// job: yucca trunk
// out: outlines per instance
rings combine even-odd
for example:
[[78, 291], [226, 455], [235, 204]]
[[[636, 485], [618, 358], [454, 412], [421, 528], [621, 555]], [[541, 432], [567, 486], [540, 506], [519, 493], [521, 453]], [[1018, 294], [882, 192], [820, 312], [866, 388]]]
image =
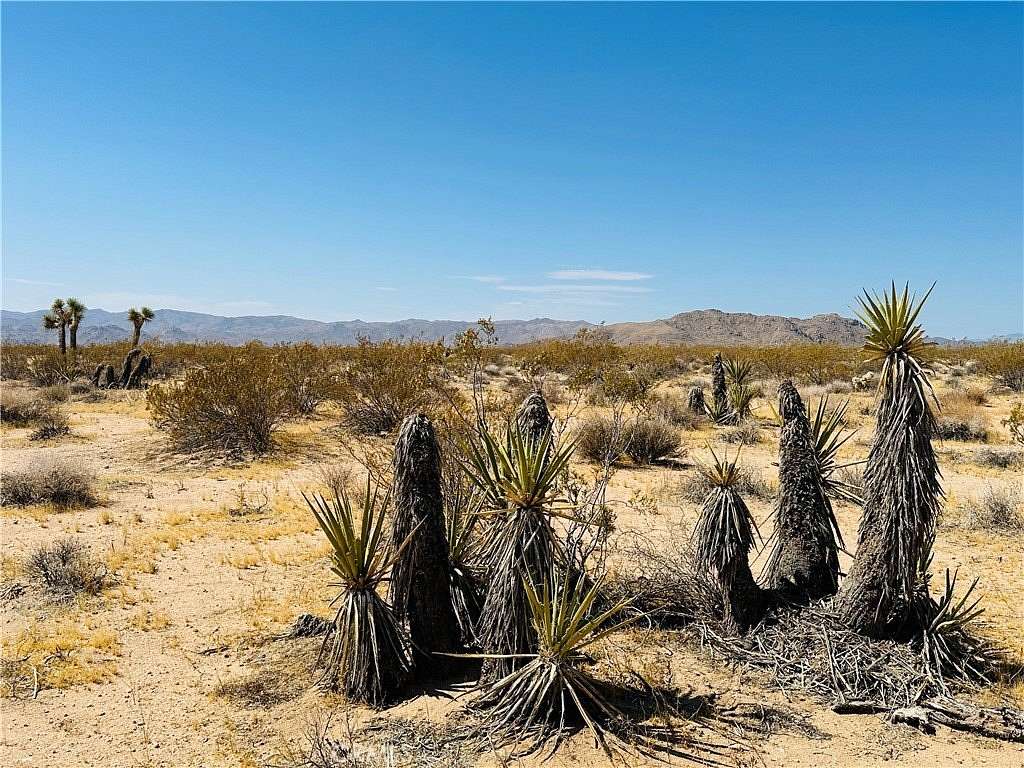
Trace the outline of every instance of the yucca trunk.
[[69, 326], [69, 331], [70, 349], [73, 360], [77, 353], [77, 334], [79, 325], [76, 321]]
[[134, 348], [138, 346], [140, 342], [142, 326], [142, 323], [136, 322], [132, 325], [134, 325], [132, 341], [132, 347]]
[[143, 350], [133, 347], [123, 360], [121, 372], [118, 382], [118, 388], [126, 388], [137, 360], [142, 353]]
[[724, 413], [728, 408], [728, 391], [726, 381], [725, 370], [722, 359], [721, 354], [716, 352], [713, 359], [712, 368], [712, 393], [713, 401], [716, 409]]
[[690, 411], [699, 415], [705, 415], [707, 408], [703, 388], [699, 386], [693, 386], [689, 391], [687, 404]]
[[750, 569], [747, 555], [743, 554], [726, 570], [719, 574], [719, 583], [722, 591], [723, 603], [723, 623], [728, 631], [735, 634], [743, 634], [763, 617], [767, 606], [767, 596], [755, 580]]
[[458, 649], [460, 634], [450, 591], [451, 569], [443, 509], [440, 451], [432, 424], [426, 415], [410, 415], [403, 422], [395, 448], [395, 466], [394, 487], [395, 513], [392, 544], [396, 551], [411, 534], [412, 538], [393, 566], [391, 585], [392, 601], [397, 617], [408, 620], [418, 673], [427, 674], [431, 669], [440, 672], [449, 667], [446, 658], [430, 655], [436, 653], [449, 653]]
[[529, 440], [540, 442], [551, 428], [552, 424], [552, 418], [546, 402], [541, 392], [535, 390], [526, 397], [518, 409], [516, 416], [516, 422], [518, 427]]
[[883, 637], [898, 631], [908, 618], [908, 610], [918, 575], [922, 571], [932, 545], [939, 506], [943, 497], [940, 472], [931, 442], [936, 423], [927, 399], [923, 375], [914, 360], [897, 351], [887, 363], [890, 367], [889, 375], [883, 377], [874, 438], [864, 473], [864, 512], [859, 528], [855, 560], [838, 596], [837, 607], [845, 624], [867, 636]]
[[837, 546], [831, 523], [833, 517], [829, 501], [824, 490], [814, 450], [811, 426], [799, 394], [791, 381], [786, 380], [779, 386], [779, 410], [782, 421], [779, 455], [779, 493], [775, 514], [775, 534], [773, 550], [765, 572], [766, 586], [788, 600], [804, 603], [834, 594], [838, 586], [839, 568]]
[[67, 350], [67, 326], [65, 323], [61, 323], [58, 328], [59, 350], [61, 356], [66, 358]]

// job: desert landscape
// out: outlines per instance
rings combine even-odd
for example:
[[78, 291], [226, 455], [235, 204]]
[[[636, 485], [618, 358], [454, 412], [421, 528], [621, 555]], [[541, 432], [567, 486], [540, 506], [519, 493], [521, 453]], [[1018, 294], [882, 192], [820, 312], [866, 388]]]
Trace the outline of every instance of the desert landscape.
[[[593, 331], [514, 347], [499, 345], [493, 325], [483, 320], [447, 342], [366, 342], [354, 347], [158, 342], [144, 338], [59, 351], [55, 345], [5, 345], [3, 357], [3, 763], [7, 765], [442, 766], [599, 763], [606, 738], [616, 759], [723, 765], [1018, 765], [1024, 757], [1018, 709], [1024, 701], [1021, 595], [1024, 591], [1024, 515], [1021, 485], [1024, 348], [1018, 343], [919, 348], [936, 420], [933, 442], [942, 488], [925, 588], [941, 601], [946, 578], [954, 573], [953, 608], [966, 595], [968, 609], [948, 631], [971, 639], [945, 671], [928, 668], [920, 629], [898, 641], [917, 670], [888, 688], [826, 676], [811, 644], [787, 661], [753, 654], [788, 636], [794, 647], [806, 642], [787, 607], [809, 602], [770, 594], [772, 541], [789, 535], [776, 516], [790, 472], [781, 446], [791, 391], [828, 467], [804, 467], [829, 494], [840, 537], [837, 575], [851, 572], [866, 491], [862, 470], [875, 439], [885, 357], [858, 347], [823, 344], [707, 348], [677, 345], [620, 345]], [[497, 568], [489, 552], [515, 502], [490, 499], [480, 450], [491, 447], [559, 465], [534, 507], [546, 509], [562, 567], [584, 573], [596, 591], [591, 611], [610, 613], [582, 634], [603, 636], [568, 664], [630, 704], [629, 728], [598, 713], [595, 733], [571, 706], [535, 746], [532, 733], [497, 729], [489, 664], [479, 613]], [[391, 614], [393, 554], [408, 552], [400, 521], [426, 497], [403, 492], [402, 456], [418, 456], [406, 418], [429, 426], [443, 514], [441, 561], [469, 582], [451, 651], [470, 658], [428, 656], [402, 645], [408, 670], [374, 693], [348, 685], [354, 659], [342, 655], [333, 672], [320, 647], [343, 627], [332, 602], [353, 589], [331, 571], [339, 562], [307, 499], [347, 499], [357, 525], [369, 515], [382, 524], [377, 595]], [[745, 503], [757, 532], [750, 536], [749, 567], [762, 586], [745, 606], [700, 558], [702, 509], [723, 489]], [[914, 721], [914, 705], [940, 693], [988, 715], [969, 723]], [[536, 437], [505, 444], [506, 435], [527, 435], [538, 406], [552, 421]], [[367, 483], [395, 491], [386, 508], [365, 507]], [[829, 586], [802, 611], [835, 612]], [[738, 478], [718, 486], [709, 478], [735, 460]], [[865, 651], [887, 659], [890, 641], [878, 640]], [[837, 659], [850, 637], [836, 626]], [[900, 702], [899, 685], [921, 685]], [[417, 551], [414, 584], [428, 554]], [[726, 389], [724, 409], [713, 398], [720, 386]]]

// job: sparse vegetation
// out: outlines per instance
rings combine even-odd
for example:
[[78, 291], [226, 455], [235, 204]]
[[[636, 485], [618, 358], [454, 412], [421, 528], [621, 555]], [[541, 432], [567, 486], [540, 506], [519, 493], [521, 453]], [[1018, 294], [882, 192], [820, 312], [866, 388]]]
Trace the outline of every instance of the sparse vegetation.
[[29, 555], [24, 566], [24, 574], [58, 599], [69, 600], [80, 594], [95, 595], [103, 589], [108, 579], [106, 567], [92, 556], [88, 546], [73, 538], [61, 538], [50, 544], [40, 546]]
[[990, 486], [979, 499], [970, 501], [964, 512], [964, 521], [967, 527], [990, 532], [1012, 534], [1024, 532], [1024, 503], [1020, 485], [1000, 486]]
[[49, 504], [62, 509], [92, 506], [99, 502], [95, 491], [93, 474], [74, 462], [51, 456], [30, 467], [5, 471], [2, 478], [2, 502], [6, 505], [24, 506], [36, 504]]

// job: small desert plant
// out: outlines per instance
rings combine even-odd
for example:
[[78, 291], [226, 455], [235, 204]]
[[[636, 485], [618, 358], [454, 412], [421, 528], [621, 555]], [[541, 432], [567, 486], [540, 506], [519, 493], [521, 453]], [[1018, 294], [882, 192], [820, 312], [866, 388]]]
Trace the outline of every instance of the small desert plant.
[[5, 424], [13, 426], [21, 426], [33, 424], [52, 410], [52, 405], [40, 396], [18, 389], [4, 388], [0, 393], [0, 420]]
[[678, 451], [681, 444], [678, 432], [670, 423], [659, 419], [641, 419], [628, 425], [625, 431], [625, 452], [636, 465], [648, 465], [672, 455]]
[[616, 735], [610, 728], [625, 716], [614, 702], [607, 685], [590, 675], [584, 668], [587, 658], [583, 649], [640, 618], [636, 616], [613, 622], [629, 603], [624, 601], [599, 609], [602, 580], [592, 581], [580, 576], [574, 579], [567, 573], [561, 576], [553, 573], [537, 587], [527, 581], [524, 585], [532, 624], [538, 640], [536, 650], [520, 659], [521, 665], [509, 674], [483, 687], [472, 707], [485, 715], [488, 722], [483, 728], [501, 743], [524, 744], [522, 754], [532, 753], [550, 741], [552, 754], [571, 727], [586, 727], [605, 752], [611, 756], [608, 738]]
[[147, 391], [147, 403], [155, 424], [168, 432], [172, 440], [180, 450], [215, 449], [235, 452], [249, 451], [257, 455], [272, 450], [274, 433], [289, 413], [289, 395], [277, 382], [278, 369], [272, 355], [257, 344], [231, 353], [228, 360], [207, 367], [188, 370], [181, 384], [171, 383], [149, 387]]
[[692, 413], [698, 416], [705, 415], [707, 410], [706, 402], [703, 387], [694, 385], [689, 391], [687, 401], [687, 406]]
[[976, 450], [973, 457], [974, 462], [982, 466], [998, 469], [1005, 469], [1017, 466], [1024, 463], [1024, 452], [1012, 449], [1003, 450], [987, 447]]
[[56, 408], [51, 408], [38, 418], [36, 422], [36, 427], [29, 437], [32, 440], [47, 440], [68, 434], [70, 430], [68, 418], [64, 412]]
[[60, 508], [91, 507], [98, 502], [94, 487], [94, 478], [90, 473], [72, 461], [49, 458], [28, 468], [5, 472], [2, 479], [2, 503], [20, 506], [48, 503]]
[[1012, 408], [1008, 418], [1002, 421], [1002, 424], [1007, 427], [1012, 439], [1019, 444], [1024, 445], [1024, 404], [1020, 403], [1015, 403]]
[[107, 580], [107, 571], [104, 565], [93, 558], [87, 545], [70, 537], [66, 537], [45, 545], [41, 545], [30, 554], [25, 563], [24, 570], [26, 576], [60, 599], [70, 599], [79, 594], [96, 594], [103, 589]]
[[966, 508], [964, 522], [968, 527], [981, 530], [1005, 533], [1018, 533], [1024, 530], [1024, 516], [1022, 512], [1021, 490], [1019, 486], [999, 487], [990, 486], [979, 500], [973, 501]]
[[332, 372], [330, 358], [322, 348], [310, 343], [303, 343], [295, 345], [285, 345], [277, 348], [276, 355], [279, 372], [279, 380], [284, 389], [289, 408], [292, 413], [305, 416], [314, 413], [319, 405], [329, 398], [335, 386], [335, 378]]
[[725, 430], [719, 435], [719, 439], [726, 443], [744, 445], [754, 445], [761, 441], [761, 430], [757, 424], [749, 421], [746, 421], [736, 426]]
[[966, 419], [943, 415], [938, 419], [936, 427], [936, 435], [941, 439], [946, 440], [972, 442], [988, 442], [988, 431], [983, 420], [979, 417], [975, 416]]
[[585, 459], [598, 464], [613, 463], [618, 460], [624, 451], [625, 445], [624, 429], [614, 419], [604, 416], [594, 416], [585, 420], [579, 428], [576, 436], [578, 453]]
[[[774, 499], [776, 488], [758, 472], [748, 468], [740, 468], [739, 476], [735, 481], [735, 488], [742, 495], [752, 497], [764, 502]], [[695, 471], [687, 474], [679, 484], [678, 493], [685, 500], [699, 505], [713, 488], [711, 481], [701, 471]]]
[[723, 426], [734, 425], [737, 420], [736, 415], [731, 408], [726, 397], [726, 400], [720, 404], [717, 400], [706, 403], [706, 414], [709, 420], [717, 426]]
[[692, 535], [695, 562], [715, 575], [722, 591], [724, 607], [723, 617], [726, 627], [731, 631], [743, 633], [758, 620], [764, 601], [749, 568], [748, 555], [753, 546], [757, 528], [736, 487], [742, 475], [738, 465], [738, 454], [730, 461], [727, 455], [720, 459], [710, 448], [713, 463], [697, 465], [711, 487], [702, 504], [701, 514]]
[[391, 698], [411, 672], [407, 640], [392, 609], [378, 593], [402, 547], [408, 544], [408, 539], [395, 551], [389, 553], [383, 531], [389, 500], [387, 494], [380, 500], [368, 477], [359, 522], [356, 522], [352, 504], [346, 494], [328, 501], [322, 496], [303, 496], [332, 547], [331, 570], [338, 580], [331, 585], [340, 590], [331, 604], [338, 605], [331, 632], [324, 639], [316, 663], [325, 667], [320, 683], [331, 690], [339, 690], [352, 700], [379, 706]]

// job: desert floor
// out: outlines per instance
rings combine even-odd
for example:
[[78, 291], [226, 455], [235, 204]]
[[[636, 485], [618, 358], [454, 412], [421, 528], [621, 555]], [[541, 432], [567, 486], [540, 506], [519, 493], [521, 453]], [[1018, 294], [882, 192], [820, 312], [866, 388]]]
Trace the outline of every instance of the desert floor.
[[[439, 743], [435, 735], [460, 724], [460, 705], [446, 692], [422, 692], [379, 714], [316, 689], [312, 668], [319, 640], [277, 640], [300, 612], [330, 615], [326, 546], [299, 493], [323, 487], [322, 465], [350, 461], [339, 445], [336, 413], [286, 425], [274, 455], [251, 462], [231, 464], [175, 454], [148, 420], [143, 392], [110, 392], [98, 399], [76, 398], [62, 405], [71, 418], [71, 435], [44, 442], [30, 441], [29, 429], [2, 427], [4, 471], [55, 457], [87, 466], [97, 478], [102, 504], [80, 510], [4, 507], [0, 519], [4, 586], [25, 581], [20, 565], [33, 548], [67, 534], [87, 542], [113, 574], [113, 584], [98, 595], [58, 604], [31, 587], [2, 603], [4, 659], [42, 658], [51, 669], [50, 686], [0, 699], [0, 764], [7, 766], [233, 766], [288, 765], [288, 749], [300, 748], [311, 723], [333, 712], [330, 732], [343, 742], [355, 731], [355, 758], [391, 755], [396, 765], [506, 765], [498, 754]], [[941, 729], [932, 737], [872, 715], [835, 715], [824, 702], [780, 692], [756, 674], [714, 661], [673, 630], [630, 629], [603, 641], [599, 651], [697, 699], [716, 693], [718, 709], [735, 715], [694, 726], [694, 736], [724, 747], [715, 759], [726, 765], [803, 766], [1024, 766], [1024, 748]], [[1024, 658], [1024, 548], [1020, 537], [973, 529], [962, 520], [989, 488], [1019, 488], [1021, 470], [985, 468], [973, 460], [979, 443], [945, 442], [938, 447], [948, 498], [935, 549], [935, 573], [958, 566], [967, 578], [979, 577], [986, 609], [983, 631], [1018, 658]], [[637, 530], [671, 544], [689, 531], [698, 509], [678, 493], [693, 457], [706, 455], [705, 442], [714, 445], [720, 433], [706, 427], [685, 433], [680, 467], [619, 468], [611, 483], [618, 535]], [[743, 463], [774, 483], [778, 430], [765, 424], [760, 444], [743, 449]], [[856, 393], [850, 411], [859, 431], [844, 449], [844, 456], [864, 458], [871, 432], [870, 393]], [[606, 759], [580, 734], [548, 761], [553, 765], [599, 764]], [[997, 444], [1009, 442], [1000, 421], [1009, 411], [1012, 397], [1000, 393], [978, 408]], [[855, 544], [860, 508], [840, 504], [838, 512], [848, 546]], [[987, 700], [1024, 703], [1020, 681], [987, 692]], [[767, 535], [771, 502], [747, 499]], [[661, 391], [685, 397], [687, 377], [661, 385]], [[713, 757], [695, 742], [691, 754]], [[414, 743], [418, 762], [404, 763]]]

